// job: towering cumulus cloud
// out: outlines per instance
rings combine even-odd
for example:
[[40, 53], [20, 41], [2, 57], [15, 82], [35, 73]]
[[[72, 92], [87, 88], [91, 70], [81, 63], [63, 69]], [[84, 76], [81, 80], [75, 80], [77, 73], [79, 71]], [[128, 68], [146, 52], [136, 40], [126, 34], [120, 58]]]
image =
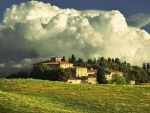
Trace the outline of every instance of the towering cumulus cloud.
[[55, 6], [52, 6], [48, 3], [39, 2], [35, 1], [31, 1], [26, 3], [22, 3], [18, 5], [14, 5], [7, 9], [4, 13], [4, 17], [0, 25], [0, 49], [1, 53], [0, 68], [9, 67], [18, 68], [29, 67], [34, 62], [38, 60], [49, 59], [50, 56], [55, 55], [65, 56], [67, 57], [74, 53], [77, 57], [88, 58], [97, 58], [103, 56], [106, 58], [110, 57], [113, 58], [119, 57], [122, 61], [126, 60], [126, 61], [136, 65], [142, 65], [143, 62], [149, 62], [150, 50], [149, 52], [150, 44], [150, 35], [145, 31], [138, 28], [130, 27], [128, 26], [124, 17], [120, 12], [116, 10], [110, 11], [100, 11], [90, 10], [80, 11], [72, 9], [61, 9]]

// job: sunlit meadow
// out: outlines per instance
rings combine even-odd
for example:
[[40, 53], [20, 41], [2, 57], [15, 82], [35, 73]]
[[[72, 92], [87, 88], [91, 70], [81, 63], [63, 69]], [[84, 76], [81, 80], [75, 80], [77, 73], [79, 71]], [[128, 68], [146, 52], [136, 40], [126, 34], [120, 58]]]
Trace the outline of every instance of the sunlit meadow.
[[45, 80], [23, 79], [0, 79], [0, 113], [56, 113], [122, 113], [126, 112], [131, 113], [148, 113], [150, 110], [150, 86], [126, 85], [101, 85], [79, 84], [71, 84], [63, 82], [54, 82]]

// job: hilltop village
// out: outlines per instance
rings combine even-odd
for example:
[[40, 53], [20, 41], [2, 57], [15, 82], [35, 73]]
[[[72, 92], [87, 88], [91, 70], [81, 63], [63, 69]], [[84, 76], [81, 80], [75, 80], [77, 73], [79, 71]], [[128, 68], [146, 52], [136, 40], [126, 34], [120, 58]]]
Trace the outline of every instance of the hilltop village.
[[105, 59], [104, 57], [100, 57], [97, 59], [87, 59], [87, 61], [85, 61], [81, 58], [80, 57], [77, 61], [76, 58], [73, 53], [73, 55], [69, 58], [68, 63], [65, 59], [65, 55], [63, 58], [56, 56], [51, 57], [49, 60], [43, 61], [36, 63], [33, 64], [33, 68], [29, 75], [27, 72], [19, 72], [16, 74], [12, 74], [5, 78], [28, 78], [39, 79], [55, 81], [62, 81], [74, 84], [86, 83], [91, 84], [104, 84], [109, 83], [114, 84], [112, 83], [123, 84], [132, 84], [149, 83], [150, 79], [150, 64], [148, 63], [143, 63], [142, 67], [131, 65], [125, 61], [121, 62], [119, 58], [111, 58]]
[[[56, 56], [55, 57], [51, 57], [51, 60], [41, 62], [33, 64], [33, 67], [36, 67], [42, 64], [48, 65], [50, 68], [54, 69], [59, 68], [66, 69], [66, 68], [70, 70], [71, 72], [71, 77], [66, 81], [69, 83], [78, 84], [82, 83], [97, 84], [97, 69], [93, 69], [93, 68], [88, 69], [87, 67], [78, 66], [74, 66], [73, 63], [71, 63], [63, 61], [62, 60], [60, 57]], [[103, 69], [105, 70], [105, 76], [107, 81], [109, 81], [113, 80], [113, 76], [115, 73], [119, 73], [120, 76], [123, 76], [123, 73], [118, 71], [113, 70], [108, 68]], [[134, 82], [131, 84], [135, 84]]]

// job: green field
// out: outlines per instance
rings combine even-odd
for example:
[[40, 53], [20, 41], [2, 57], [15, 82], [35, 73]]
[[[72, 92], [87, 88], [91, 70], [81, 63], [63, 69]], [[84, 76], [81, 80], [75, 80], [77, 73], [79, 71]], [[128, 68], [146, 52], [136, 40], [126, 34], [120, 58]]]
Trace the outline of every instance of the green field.
[[53, 82], [45, 80], [21, 79], [0, 79], [0, 113], [150, 113], [150, 86], [143, 86], [121, 85], [98, 85], [82, 84], [78, 84], [78, 85], [60, 82]]

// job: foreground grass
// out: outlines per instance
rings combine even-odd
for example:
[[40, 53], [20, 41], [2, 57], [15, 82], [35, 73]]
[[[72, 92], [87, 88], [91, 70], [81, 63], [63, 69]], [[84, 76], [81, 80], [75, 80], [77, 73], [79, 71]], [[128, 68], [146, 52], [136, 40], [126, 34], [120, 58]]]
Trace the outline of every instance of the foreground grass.
[[82, 84], [76, 85], [67, 83], [44, 81], [44, 80], [22, 79], [0, 79], [0, 113], [127, 113], [149, 113], [150, 111], [150, 86], [136, 86], [124, 85], [126, 86], [118, 85], [96, 85]]

